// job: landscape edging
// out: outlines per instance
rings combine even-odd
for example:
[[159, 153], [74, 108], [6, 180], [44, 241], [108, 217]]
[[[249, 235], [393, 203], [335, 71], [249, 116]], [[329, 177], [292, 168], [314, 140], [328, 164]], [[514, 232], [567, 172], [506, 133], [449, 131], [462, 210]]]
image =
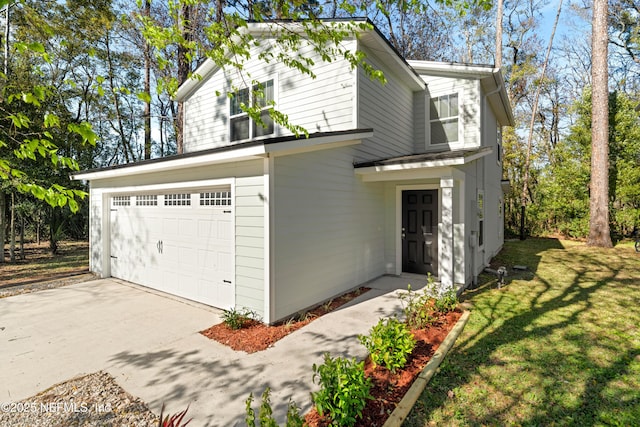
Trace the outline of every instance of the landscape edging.
[[462, 315], [427, 364], [384, 424], [383, 427], [399, 427], [408, 415], [417, 400], [453, 345], [464, 328], [470, 315], [470, 311], [466, 310]]

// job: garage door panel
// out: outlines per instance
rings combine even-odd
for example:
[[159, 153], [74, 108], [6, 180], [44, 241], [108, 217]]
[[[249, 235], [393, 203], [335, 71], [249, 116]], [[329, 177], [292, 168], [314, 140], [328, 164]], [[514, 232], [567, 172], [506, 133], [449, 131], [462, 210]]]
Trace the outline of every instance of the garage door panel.
[[[191, 193], [189, 199], [171, 199], [172, 195], [166, 196], [143, 196], [141, 203], [137, 203], [137, 196], [131, 196], [131, 206], [117, 206], [117, 212], [112, 216], [111, 231], [112, 276], [117, 277], [190, 299], [223, 308], [232, 307], [235, 301], [234, 240], [233, 214], [229, 192], [224, 206], [217, 206], [213, 191], [207, 204], [199, 205], [199, 193]], [[162, 197], [169, 197], [164, 203]]]
[[221, 266], [218, 260], [218, 252], [214, 250], [200, 249], [198, 252], [198, 265], [202, 266], [202, 268], [208, 270], [208, 273], [215, 272], [219, 270]]
[[[163, 218], [162, 223], [163, 221], [162, 235], [166, 238], [169, 236], [173, 237], [179, 235], [178, 231], [178, 227], [179, 223], [177, 218], [169, 217], [171, 218]], [[173, 211], [170, 215], [174, 215]]]
[[197, 223], [198, 235], [204, 238], [210, 238], [214, 239], [218, 237], [217, 229], [217, 225], [216, 221], [213, 221], [209, 219], [199, 219]]
[[227, 274], [230, 275], [232, 274], [232, 270], [231, 266], [233, 265], [233, 255], [229, 252], [218, 252], [218, 270]]
[[234, 298], [235, 289], [231, 283], [227, 283], [220, 279], [215, 280], [207, 279], [199, 279], [198, 284], [199, 294], [203, 296], [204, 301], [225, 301], [230, 302], [225, 306], [219, 306], [222, 308], [231, 308], [232, 306], [231, 302]]
[[233, 239], [234, 231], [232, 225], [230, 221], [219, 220], [217, 223], [217, 238], [221, 240], [225, 240], [229, 241]]
[[198, 263], [197, 253], [195, 249], [190, 247], [179, 247], [179, 261], [180, 265], [184, 266], [197, 267]]
[[184, 238], [192, 238], [196, 236], [197, 226], [197, 220], [191, 219], [179, 219], [179, 234]]

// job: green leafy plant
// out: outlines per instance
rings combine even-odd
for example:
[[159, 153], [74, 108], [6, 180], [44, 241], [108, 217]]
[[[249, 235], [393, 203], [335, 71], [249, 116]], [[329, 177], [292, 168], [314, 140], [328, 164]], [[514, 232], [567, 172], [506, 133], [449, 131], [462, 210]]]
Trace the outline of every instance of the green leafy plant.
[[376, 365], [381, 365], [393, 373], [398, 369], [402, 369], [407, 364], [407, 358], [412, 352], [415, 346], [416, 342], [408, 326], [395, 318], [389, 318], [387, 319], [380, 319], [378, 323], [372, 327], [368, 336], [359, 335], [359, 340], [367, 349], [370, 355], [371, 361]]
[[289, 401], [287, 413], [286, 427], [304, 427], [304, 419], [300, 413], [300, 408], [293, 401]]
[[429, 293], [426, 287], [424, 291], [420, 292], [413, 291], [409, 283], [407, 293], [399, 293], [399, 298], [403, 307], [402, 309], [407, 325], [412, 329], [422, 329], [432, 324], [434, 321], [430, 308], [434, 299]]
[[232, 308], [230, 309], [224, 310], [222, 316], [224, 324], [231, 329], [236, 330], [243, 328], [249, 321], [253, 320], [257, 320], [259, 316], [253, 311], [249, 310], [245, 308], [241, 309]]
[[[259, 426], [262, 427], [279, 427], [273, 416], [273, 412], [270, 400], [270, 394], [271, 390], [267, 386], [261, 397], [261, 403], [258, 414]], [[303, 427], [303, 418], [301, 417], [299, 408], [291, 401], [289, 401], [287, 414], [286, 427]], [[256, 427], [256, 414], [252, 407], [253, 400], [253, 396], [251, 393], [245, 402], [246, 412], [245, 421], [248, 427]]]
[[313, 382], [320, 384], [320, 390], [311, 394], [316, 409], [322, 417], [327, 412], [333, 425], [346, 426], [353, 426], [364, 410], [367, 400], [372, 398], [370, 391], [372, 384], [370, 379], [365, 377], [364, 362], [358, 362], [354, 359], [348, 359], [339, 357], [333, 358], [325, 352], [323, 365], [313, 365]]
[[441, 313], [446, 313], [452, 311], [457, 307], [458, 303], [457, 293], [454, 287], [451, 287], [448, 289], [435, 300], [435, 309]]
[[159, 422], [157, 427], [182, 427], [186, 426], [190, 423], [192, 419], [190, 419], [185, 422], [184, 419], [189, 408], [188, 407], [182, 411], [172, 415], [168, 415], [164, 416], [164, 412], [165, 406], [163, 402]]

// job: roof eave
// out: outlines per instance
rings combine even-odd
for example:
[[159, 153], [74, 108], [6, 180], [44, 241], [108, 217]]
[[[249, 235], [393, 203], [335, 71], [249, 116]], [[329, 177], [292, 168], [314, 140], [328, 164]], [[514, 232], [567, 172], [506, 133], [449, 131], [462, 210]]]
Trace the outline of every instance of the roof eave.
[[355, 164], [354, 167], [357, 175], [367, 175], [387, 172], [446, 167], [461, 166], [472, 162], [488, 155], [493, 152], [492, 147], [485, 147], [472, 153], [466, 153], [455, 157], [438, 159], [412, 161], [403, 159], [399, 160], [390, 159], [377, 162], [376, 161], [363, 163], [361, 166]]
[[359, 144], [361, 140], [373, 136], [373, 129], [350, 129], [352, 130], [318, 133], [312, 134], [307, 137], [288, 136], [271, 138], [207, 150], [200, 152], [194, 152], [163, 158], [152, 159], [132, 164], [115, 166], [79, 172], [72, 174], [70, 179], [77, 180], [101, 180], [122, 177], [164, 172], [203, 166], [260, 159], [270, 156], [279, 156]]

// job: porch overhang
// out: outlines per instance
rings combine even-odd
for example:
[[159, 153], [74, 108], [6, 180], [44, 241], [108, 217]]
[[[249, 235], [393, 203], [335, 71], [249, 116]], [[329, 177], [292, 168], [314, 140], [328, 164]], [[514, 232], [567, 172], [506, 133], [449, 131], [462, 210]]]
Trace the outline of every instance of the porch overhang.
[[365, 162], [354, 164], [355, 173], [360, 176], [364, 182], [388, 181], [410, 179], [439, 178], [451, 174], [455, 166], [465, 165], [492, 153], [492, 147], [481, 147], [476, 149], [472, 149], [418, 154]]

